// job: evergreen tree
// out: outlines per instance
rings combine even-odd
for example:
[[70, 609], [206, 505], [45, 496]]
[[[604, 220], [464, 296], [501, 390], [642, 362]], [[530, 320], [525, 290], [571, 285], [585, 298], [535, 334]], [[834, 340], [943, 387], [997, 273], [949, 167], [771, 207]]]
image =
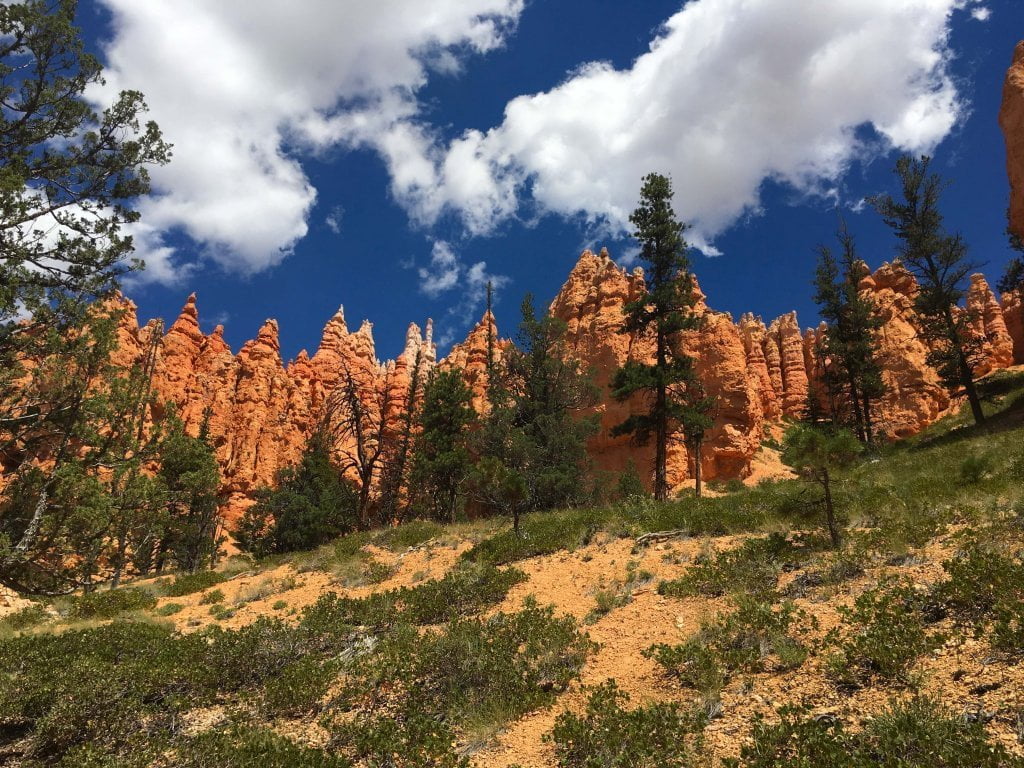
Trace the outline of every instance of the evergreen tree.
[[488, 392], [490, 410], [477, 436], [477, 455], [482, 457], [472, 475], [472, 485], [479, 501], [490, 509], [511, 515], [518, 531], [518, 516], [524, 511], [555, 508], [579, 503], [585, 497], [586, 463], [586, 441], [596, 430], [596, 418], [580, 418], [578, 411], [594, 404], [597, 393], [589, 377], [564, 344], [565, 322], [548, 315], [538, 317], [529, 294], [522, 303], [522, 320], [517, 344], [504, 351], [500, 365], [495, 365]]
[[179, 420], [172, 416], [167, 435], [160, 446], [160, 464], [158, 474], [166, 490], [168, 509], [165, 532], [156, 557], [156, 569], [161, 571], [168, 557], [173, 559], [178, 568], [189, 573], [214, 565], [218, 548], [222, 542], [217, 495], [220, 483], [219, 468], [207, 435], [208, 413], [198, 437], [190, 437]]
[[688, 450], [694, 466], [695, 494], [697, 498], [701, 498], [703, 477], [702, 470], [703, 445], [707, 431], [713, 427], [714, 422], [713, 415], [716, 399], [707, 395], [699, 379], [694, 378], [680, 385], [681, 395], [680, 401], [683, 405], [680, 422], [685, 444]]
[[328, 437], [319, 429], [312, 435], [298, 464], [278, 472], [276, 489], [262, 488], [257, 495], [257, 502], [246, 511], [235, 532], [239, 546], [259, 557], [271, 554], [312, 549], [359, 528], [358, 492], [342, 475], [331, 459]]
[[409, 457], [413, 447], [414, 427], [421, 404], [422, 377], [421, 372], [423, 360], [422, 349], [417, 349], [410, 375], [410, 380], [404, 400], [399, 406], [400, 415], [398, 432], [385, 442], [386, 448], [382, 462], [383, 466], [380, 485], [378, 518], [383, 526], [400, 521], [403, 515], [403, 496], [408, 489], [410, 466]]
[[649, 404], [646, 413], [633, 415], [612, 429], [613, 436], [632, 435], [637, 444], [655, 443], [655, 499], [664, 501], [668, 496], [667, 457], [669, 439], [677, 432], [685, 419], [692, 424], [699, 420], [690, 412], [684, 396], [688, 384], [696, 379], [693, 361], [677, 344], [679, 332], [699, 327], [699, 318], [691, 311], [696, 301], [684, 233], [687, 226], [677, 220], [671, 206], [673, 192], [670, 180], [664, 176], [652, 173], [643, 179], [640, 204], [629, 218], [636, 228], [634, 235], [641, 245], [640, 259], [645, 263], [646, 295], [624, 306], [625, 319], [621, 332], [654, 339], [655, 361], [650, 365], [632, 359], [615, 372], [612, 382], [612, 395], [621, 402], [641, 392]]
[[871, 203], [900, 240], [900, 256], [905, 266], [917, 278], [919, 289], [914, 301], [921, 336], [930, 346], [928, 361], [949, 389], [962, 389], [967, 396], [975, 423], [982, 424], [985, 419], [977, 389], [973, 379], [973, 368], [980, 348], [968, 333], [971, 317], [967, 311], [956, 311], [965, 294], [964, 279], [977, 267], [967, 259], [967, 248], [960, 234], [949, 235], [944, 230], [939, 198], [944, 185], [940, 177], [930, 171], [930, 158], [926, 156], [919, 159], [903, 156], [897, 162], [896, 173], [900, 181], [903, 201], [886, 194], [871, 198]]
[[862, 450], [862, 445], [850, 431], [829, 426], [817, 427], [799, 423], [786, 433], [782, 455], [783, 461], [795, 469], [802, 477], [821, 486], [827, 527], [833, 547], [838, 549], [843, 541], [836, 515], [832, 489], [835, 472], [853, 462]]
[[823, 245], [818, 248], [819, 257], [814, 283], [816, 290], [815, 298], [827, 327], [820, 349], [816, 350], [819, 359], [825, 395], [833, 405], [835, 421], [847, 421], [844, 414], [851, 414], [857, 437], [866, 444], [872, 444], [874, 428], [871, 407], [884, 392], [880, 365], [877, 360], [877, 333], [882, 323], [874, 302], [859, 291], [862, 264], [857, 256], [855, 243], [844, 222], [838, 235], [842, 248], [841, 264], [837, 262], [830, 248]]
[[472, 457], [470, 451], [470, 432], [478, 417], [472, 405], [472, 394], [464, 382], [461, 370], [436, 370], [431, 373], [424, 390], [423, 402], [418, 414], [418, 433], [415, 439], [410, 484], [413, 510], [441, 521], [455, 521], [460, 505], [460, 498], [472, 467]]

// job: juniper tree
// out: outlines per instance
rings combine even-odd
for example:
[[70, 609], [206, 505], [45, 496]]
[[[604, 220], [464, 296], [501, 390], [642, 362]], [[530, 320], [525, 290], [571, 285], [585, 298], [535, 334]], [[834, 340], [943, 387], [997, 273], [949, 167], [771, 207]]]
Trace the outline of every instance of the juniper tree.
[[654, 345], [654, 363], [631, 360], [615, 372], [612, 381], [612, 394], [620, 403], [639, 393], [644, 396], [647, 407], [646, 412], [633, 415], [612, 429], [612, 436], [631, 435], [638, 444], [647, 444], [653, 439], [655, 447], [655, 499], [665, 500], [668, 494], [667, 455], [669, 440], [679, 429], [685, 419], [693, 421], [693, 404], [687, 404], [682, 392], [697, 378], [693, 359], [684, 352], [678, 342], [679, 332], [698, 328], [701, 322], [692, 309], [697, 302], [684, 235], [687, 225], [678, 221], [672, 209], [672, 185], [667, 177], [653, 173], [644, 178], [639, 205], [629, 218], [636, 228], [634, 234], [641, 247], [640, 258], [645, 264], [646, 294], [624, 306], [625, 319], [621, 331], [652, 340]]
[[970, 313], [957, 307], [965, 295], [964, 280], [978, 266], [968, 260], [966, 245], [959, 234], [947, 234], [938, 202], [945, 182], [930, 170], [931, 159], [925, 155], [919, 159], [903, 156], [897, 161], [895, 172], [900, 182], [902, 201], [886, 194], [873, 197], [870, 202], [900, 241], [899, 251], [902, 262], [918, 281], [918, 291], [914, 299], [919, 333], [929, 346], [928, 361], [950, 390], [962, 389], [968, 400], [975, 423], [982, 424], [985, 419], [977, 389], [973, 379], [973, 369], [980, 348], [968, 332], [971, 319]]
[[822, 380], [827, 396], [835, 409], [838, 422], [844, 420], [844, 412], [851, 414], [857, 436], [865, 444], [872, 444], [874, 428], [872, 406], [884, 392], [880, 365], [877, 360], [877, 333], [882, 324], [875, 302], [859, 291], [862, 263], [857, 257], [855, 240], [843, 223], [838, 234], [842, 252], [839, 262], [828, 247], [823, 245], [818, 248], [819, 258], [815, 275], [816, 301], [827, 328], [820, 349], [816, 350], [822, 365]]

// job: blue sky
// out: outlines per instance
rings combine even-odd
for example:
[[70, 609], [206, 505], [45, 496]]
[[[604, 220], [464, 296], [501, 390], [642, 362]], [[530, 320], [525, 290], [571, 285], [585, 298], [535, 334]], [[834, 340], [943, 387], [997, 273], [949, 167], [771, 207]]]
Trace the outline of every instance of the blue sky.
[[461, 340], [482, 311], [482, 285], [489, 276], [499, 281], [498, 325], [512, 332], [520, 299], [529, 290], [545, 303], [554, 296], [583, 247], [607, 246], [615, 257], [630, 260], [625, 219], [648, 169], [673, 175], [680, 218], [694, 221], [694, 268], [711, 306], [736, 316], [750, 310], [768, 319], [795, 308], [804, 326], [816, 323], [809, 282], [817, 243], [831, 241], [840, 215], [845, 216], [871, 266], [893, 257], [894, 242], [876, 215], [860, 203], [865, 196], [892, 188], [892, 164], [899, 150], [934, 152], [937, 169], [952, 182], [944, 202], [948, 225], [962, 233], [993, 282], [1010, 256], [1003, 233], [1008, 196], [1003, 142], [997, 119], [1003, 77], [1024, 22], [1020, 0], [645, 0], [431, 0], [337, 0], [140, 3], [136, 0], [88, 0], [79, 9], [85, 36], [107, 65], [108, 86], [92, 95], [100, 103], [119, 87], [142, 89], [177, 156], [170, 166], [154, 171], [155, 196], [145, 204], [137, 244], [150, 269], [128, 289], [142, 316], [173, 319], [188, 293], [196, 290], [204, 329], [222, 321], [235, 350], [270, 316], [279, 319], [284, 359], [317, 345], [321, 328], [341, 303], [351, 327], [370, 319], [381, 358], [399, 352], [408, 323], [433, 317], [440, 341]]

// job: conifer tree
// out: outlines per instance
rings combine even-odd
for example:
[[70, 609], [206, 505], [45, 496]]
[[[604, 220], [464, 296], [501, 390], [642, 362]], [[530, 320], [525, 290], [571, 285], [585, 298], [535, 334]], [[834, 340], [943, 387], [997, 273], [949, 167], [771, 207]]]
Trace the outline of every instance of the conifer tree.
[[862, 264], [858, 258], [854, 238], [843, 223], [837, 236], [842, 248], [841, 263], [837, 261], [830, 248], [823, 245], [818, 248], [819, 257], [814, 283], [816, 290], [815, 298], [826, 326], [825, 337], [816, 353], [820, 361], [825, 394], [834, 409], [833, 419], [842, 423], [850, 413], [858, 438], [865, 444], [873, 443], [874, 431], [872, 406], [884, 392], [880, 365], [877, 360], [877, 332], [883, 322], [873, 301], [860, 293], [858, 286]]
[[472, 456], [470, 452], [470, 431], [476, 423], [477, 415], [472, 405], [472, 394], [463, 379], [461, 371], [456, 369], [435, 370], [431, 374], [424, 389], [423, 402], [417, 416], [418, 432], [415, 439], [410, 484], [413, 510], [437, 520], [454, 522], [460, 508], [460, 500], [472, 467]]
[[692, 411], [697, 400], [687, 404], [684, 391], [697, 378], [693, 361], [676, 342], [681, 331], [699, 328], [700, 320], [692, 310], [697, 301], [687, 253], [688, 247], [683, 236], [687, 226], [677, 220], [671, 205], [673, 193], [670, 179], [654, 172], [644, 177], [639, 207], [629, 217], [636, 229], [634, 235], [641, 245], [640, 259], [645, 263], [646, 295], [624, 306], [625, 319], [621, 331], [650, 339], [654, 342], [655, 362], [648, 364], [632, 359], [615, 372], [612, 382], [612, 395], [621, 402], [640, 392], [647, 399], [647, 411], [630, 417], [612, 429], [612, 435], [631, 435], [638, 444], [647, 444], [653, 439], [655, 446], [655, 474], [654, 495], [657, 500], [665, 500], [668, 494], [667, 457], [669, 439], [680, 429], [685, 418], [690, 424], [699, 421]]
[[[1006, 269], [997, 286], [1002, 293], [1018, 293], [1024, 295], [1024, 238], [1007, 226], [1006, 232], [1010, 246], [1018, 255], [1014, 256], [1007, 265]], [[1009, 218], [1009, 209], [1006, 214]]]
[[966, 310], [956, 310], [965, 295], [964, 280], [977, 266], [968, 260], [966, 245], [959, 234], [949, 234], [945, 231], [939, 201], [944, 184], [941, 178], [930, 170], [931, 159], [925, 155], [919, 159], [903, 156], [897, 161], [896, 172], [900, 182], [902, 201], [887, 195], [874, 196], [870, 201], [900, 241], [899, 251], [902, 262], [917, 279], [919, 289], [914, 301], [920, 334], [930, 346], [928, 361], [949, 389], [963, 391], [967, 397], [975, 423], [980, 425], [986, 420], [973, 378], [973, 369], [980, 349], [968, 332], [972, 318]]
[[259, 489], [256, 503], [248, 509], [239, 523], [236, 535], [240, 548], [259, 556], [312, 549], [358, 528], [360, 523], [358, 512], [358, 492], [333, 464], [328, 437], [320, 428], [310, 438], [298, 464], [281, 470], [277, 476], [277, 487]]
[[381, 475], [378, 518], [381, 524], [386, 525], [400, 521], [403, 514], [403, 496], [406, 492], [409, 480], [410, 466], [409, 457], [413, 447], [414, 437], [414, 429], [421, 403], [423, 353], [422, 349], [417, 349], [410, 375], [410, 381], [405, 393], [404, 402], [397, 404], [401, 414], [399, 421], [399, 428], [396, 434], [388, 435], [382, 460], [383, 468]]

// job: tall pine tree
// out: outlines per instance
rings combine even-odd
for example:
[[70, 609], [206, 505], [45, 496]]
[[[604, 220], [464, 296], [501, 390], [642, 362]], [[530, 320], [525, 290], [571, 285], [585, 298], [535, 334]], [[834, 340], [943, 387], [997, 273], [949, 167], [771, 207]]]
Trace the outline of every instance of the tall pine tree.
[[899, 252], [902, 262], [917, 279], [919, 289], [914, 301], [920, 333], [931, 349], [927, 360], [950, 390], [962, 390], [967, 398], [976, 424], [982, 424], [985, 419], [977, 389], [973, 379], [973, 367], [980, 349], [969, 333], [970, 313], [956, 310], [965, 295], [964, 280], [978, 266], [967, 259], [967, 246], [959, 234], [949, 234], [945, 231], [939, 201], [944, 184], [941, 178], [930, 170], [930, 158], [925, 156], [918, 159], [903, 155], [897, 162], [896, 173], [900, 182], [902, 201], [886, 194], [875, 196], [870, 201], [900, 240]]
[[838, 234], [842, 252], [839, 262], [828, 247], [823, 245], [818, 248], [819, 257], [814, 283], [816, 289], [815, 298], [827, 327], [820, 349], [816, 351], [822, 364], [822, 377], [826, 395], [834, 410], [833, 419], [841, 423], [851, 420], [859, 441], [871, 445], [874, 436], [873, 405], [884, 392], [880, 365], [877, 360], [877, 333], [882, 323], [874, 302], [858, 290], [863, 266], [857, 256], [855, 240], [843, 223]]
[[679, 332], [698, 328], [701, 320], [692, 311], [697, 300], [687, 254], [688, 246], [683, 236], [687, 226], [676, 219], [671, 203], [673, 195], [671, 181], [661, 174], [651, 173], [643, 179], [640, 204], [629, 218], [636, 228], [634, 235], [641, 245], [640, 260], [644, 262], [647, 293], [624, 307], [625, 320], [621, 332], [652, 339], [655, 351], [653, 364], [631, 360], [615, 372], [612, 382], [612, 394], [619, 402], [641, 393], [647, 401], [647, 411], [630, 417], [612, 429], [613, 436], [631, 435], [638, 444], [647, 444], [653, 439], [655, 446], [655, 499], [664, 500], [668, 497], [667, 458], [669, 440], [680, 428], [684, 421], [693, 422], [693, 410], [701, 398], [692, 399], [688, 404], [685, 392], [697, 377], [692, 358], [685, 354], [678, 343]]

